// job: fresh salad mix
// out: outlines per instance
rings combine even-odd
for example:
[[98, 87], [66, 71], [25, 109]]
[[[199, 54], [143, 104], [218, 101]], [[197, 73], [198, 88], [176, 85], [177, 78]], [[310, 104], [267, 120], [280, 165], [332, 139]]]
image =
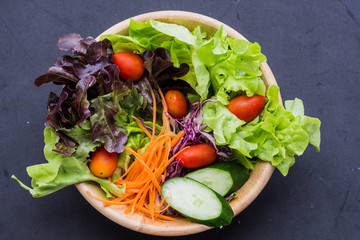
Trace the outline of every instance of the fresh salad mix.
[[106, 200], [90, 195], [107, 205], [126, 205], [125, 213], [132, 214], [139, 212], [157, 221], [174, 220], [176, 215], [180, 214], [194, 221], [215, 227], [230, 224], [233, 212], [228, 202], [236, 196], [236, 192], [247, 180], [258, 161], [268, 161], [285, 176], [295, 161], [294, 155], [301, 155], [310, 143], [319, 151], [320, 143], [320, 120], [305, 116], [302, 100], [285, 101], [285, 109], [279, 99], [279, 88], [273, 84], [267, 88], [261, 78], [260, 64], [267, 61], [258, 44], [228, 37], [222, 26], [210, 38], [198, 27], [191, 32], [186, 27], [152, 20], [141, 22], [130, 20], [128, 36], [110, 34], [100, 36], [100, 42], [91, 37], [82, 38], [77, 34], [68, 34], [59, 39], [58, 49], [73, 52], [58, 58], [53, 66], [34, 81], [36, 86], [51, 82], [62, 86], [60, 94], [50, 93], [47, 106], [48, 110], [44, 132], [44, 153], [47, 163], [27, 167], [27, 172], [32, 179], [30, 188], [13, 176], [34, 197], [42, 197], [69, 185], [87, 181], [97, 182], [106, 194]]

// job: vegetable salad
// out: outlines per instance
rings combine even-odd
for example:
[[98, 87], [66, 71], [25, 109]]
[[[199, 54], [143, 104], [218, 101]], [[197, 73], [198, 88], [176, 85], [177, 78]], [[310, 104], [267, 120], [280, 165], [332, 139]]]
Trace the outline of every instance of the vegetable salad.
[[[104, 191], [108, 200], [98, 199], [106, 205], [126, 205], [126, 214], [140, 212], [156, 220], [173, 220], [179, 213], [195, 221], [211, 226], [219, 226], [229, 224], [233, 215], [227, 206], [228, 202], [235, 197], [234, 193], [244, 184], [259, 160], [271, 162], [285, 177], [295, 162], [295, 155], [300, 156], [310, 144], [320, 151], [320, 119], [305, 116], [302, 100], [295, 98], [282, 104], [279, 99], [279, 88], [273, 84], [267, 88], [261, 78], [260, 64], [266, 61], [259, 44], [229, 37], [221, 26], [213, 36], [207, 36], [198, 26], [191, 32], [185, 27], [152, 20], [141, 22], [130, 20], [128, 36], [110, 34], [100, 36], [100, 42], [91, 37], [83, 38], [77, 34], [68, 34], [59, 39], [58, 48], [63, 51], [71, 51], [72, 54], [59, 57], [46, 73], [34, 80], [36, 86], [51, 82], [62, 86], [60, 94], [50, 93], [47, 106], [48, 110], [44, 132], [44, 153], [47, 163], [27, 167], [27, 172], [32, 179], [30, 188], [13, 176], [34, 197], [41, 197], [73, 184], [86, 181], [95, 181]], [[208, 196], [212, 196], [212, 200], [207, 200], [200, 194], [193, 200], [185, 193], [185, 201], [189, 201], [194, 209], [207, 209], [207, 207], [195, 207], [202, 204], [211, 208], [217, 206], [218, 212], [211, 213], [213, 219], [201, 218], [205, 214], [195, 211], [195, 216], [180, 203], [178, 191], [182, 191], [184, 185]], [[162, 190], [162, 185], [179, 187], [167, 187]]]

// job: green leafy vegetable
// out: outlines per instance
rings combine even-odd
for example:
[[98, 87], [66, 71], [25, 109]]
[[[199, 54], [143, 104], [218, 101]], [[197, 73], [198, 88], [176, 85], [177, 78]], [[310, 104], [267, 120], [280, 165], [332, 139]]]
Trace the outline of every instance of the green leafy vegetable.
[[117, 196], [121, 196], [125, 191], [124, 187], [119, 187], [111, 183], [106, 179], [101, 179], [94, 176], [90, 171], [86, 163], [80, 161], [73, 157], [69, 157], [52, 151], [54, 147], [57, 137], [55, 131], [50, 127], [46, 127], [44, 131], [44, 139], [45, 143], [44, 152], [45, 157], [48, 163], [40, 164], [28, 167], [27, 171], [30, 177], [32, 177], [31, 188], [24, 184], [14, 176], [11, 177], [18, 181], [20, 185], [31, 193], [33, 197], [41, 197], [47, 195], [70, 185], [86, 181], [93, 181], [98, 183], [104, 189]]
[[76, 150], [72, 156], [76, 158], [78, 160], [84, 162], [86, 162], [88, 157], [89, 157], [89, 153], [95, 151], [96, 148], [101, 146], [101, 142], [93, 142], [92, 139], [92, 133], [91, 124], [89, 120], [85, 120], [82, 124], [78, 125], [71, 129], [60, 129], [59, 131], [64, 133], [74, 141], [77, 145], [75, 149]]
[[256, 94], [261, 95], [265, 95], [265, 86], [260, 77], [262, 73], [259, 68], [261, 63], [266, 61], [266, 57], [261, 52], [260, 46], [256, 43], [250, 43], [244, 40], [229, 38], [221, 26], [211, 39], [205, 39], [206, 34], [202, 33], [199, 26], [192, 32], [182, 26], [164, 23], [152, 20], [144, 22], [137, 22], [131, 19], [129, 27], [129, 37], [124, 37], [110, 34], [101, 36], [101, 39], [107, 39], [111, 41], [114, 46], [119, 45], [124, 45], [130, 42], [138, 46], [132, 48], [138, 52], [144, 48], [152, 50], [161, 47], [165, 48], [170, 52], [171, 60], [175, 67], [179, 67], [182, 63], [186, 63], [189, 67], [189, 73], [182, 78], [195, 90], [202, 100], [207, 99], [210, 93], [209, 89], [213, 88], [215, 97], [224, 104], [227, 104], [231, 94], [240, 91], [244, 91], [249, 96]]
[[210, 130], [213, 130], [215, 138], [218, 144], [228, 145], [234, 152], [239, 161], [249, 169], [253, 168], [252, 163], [250, 159], [258, 158], [262, 160], [271, 162], [273, 166], [277, 167], [284, 176], [287, 175], [289, 169], [295, 162], [294, 155], [302, 155], [310, 142], [319, 152], [320, 146], [320, 120], [318, 119], [309, 117], [304, 115], [303, 105], [301, 101], [297, 99], [285, 103], [286, 109], [281, 105], [278, 97], [279, 89], [276, 85], [271, 85], [268, 90], [267, 95], [268, 100], [260, 117], [245, 125], [230, 112], [226, 109], [224, 105], [218, 101], [216, 103], [210, 102], [206, 103], [204, 107], [204, 122]]

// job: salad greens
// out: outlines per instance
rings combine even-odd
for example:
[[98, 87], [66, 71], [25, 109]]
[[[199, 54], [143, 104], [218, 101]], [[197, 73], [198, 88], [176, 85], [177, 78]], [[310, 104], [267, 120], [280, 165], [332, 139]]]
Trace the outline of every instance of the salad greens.
[[[152, 20], [145, 22], [138, 22], [131, 20], [129, 27], [129, 36], [125, 38], [117, 35], [104, 35], [100, 38], [110, 40], [114, 46], [123, 46], [131, 40], [131, 46], [136, 46], [137, 50], [163, 47], [169, 50], [174, 67], [186, 62], [190, 68], [189, 73], [183, 78], [197, 93], [188, 95], [190, 102], [199, 99], [203, 101], [210, 98], [216, 99], [216, 102], [205, 103], [203, 110], [203, 123], [207, 125], [207, 131], [212, 132], [216, 140], [216, 144], [229, 146], [239, 162], [249, 169], [253, 169], [256, 163], [256, 158], [270, 162], [279, 169], [283, 175], [287, 175], [289, 169], [295, 162], [294, 155], [301, 155], [310, 142], [319, 152], [320, 146], [320, 120], [304, 116], [302, 100], [285, 101], [285, 110], [278, 99], [278, 87], [270, 86], [267, 92], [265, 85], [261, 78], [260, 64], [266, 61], [266, 57], [262, 54], [259, 44], [239, 39], [229, 38], [221, 26], [212, 38], [206, 38], [206, 34], [202, 33], [199, 27], [195, 28], [192, 32], [182, 26], [171, 24], [162, 23]], [[244, 93], [249, 96], [256, 95], [267, 95], [268, 101], [262, 114], [253, 121], [247, 124], [231, 113], [225, 106], [231, 99], [240, 93]]]
[[[222, 149], [226, 148], [225, 152], [248, 169], [253, 169], [258, 159], [271, 162], [283, 175], [287, 175], [290, 167], [295, 163], [294, 155], [302, 155], [309, 143], [320, 151], [320, 120], [305, 116], [302, 100], [285, 101], [285, 109], [278, 98], [279, 90], [278, 86], [269, 86], [267, 91], [261, 77], [260, 64], [267, 61], [258, 43], [251, 43], [244, 40], [229, 38], [221, 26], [213, 36], [208, 36], [197, 27], [191, 31], [182, 26], [155, 21], [137, 22], [131, 19], [129, 27], [129, 36], [124, 36], [109, 34], [101, 36], [99, 42], [90, 37], [82, 38], [77, 34], [68, 34], [59, 39], [58, 48], [64, 51], [71, 50], [73, 54], [60, 57], [46, 73], [35, 80], [36, 86], [51, 82], [63, 86], [60, 95], [50, 92], [48, 103], [49, 114], [46, 119], [44, 156], [48, 162], [28, 167], [27, 171], [32, 180], [30, 188], [13, 176], [19, 183], [35, 197], [44, 196], [69, 185], [85, 181], [96, 181], [109, 197], [113, 195], [119, 196], [124, 193], [125, 185], [117, 186], [108, 181], [94, 176], [90, 171], [87, 164], [91, 153], [103, 145], [107, 151], [119, 153], [119, 167], [126, 170], [131, 162], [131, 154], [123, 150], [125, 146], [134, 150], [143, 149], [147, 146], [149, 139], [132, 119], [133, 115], [143, 120], [148, 128], [153, 125], [150, 121], [154, 110], [150, 89], [154, 91], [157, 104], [161, 102], [158, 90], [177, 89], [185, 91], [190, 102], [200, 101], [196, 114], [177, 121], [182, 130], [187, 129], [194, 135], [191, 141], [202, 135], [202, 141], [215, 145], [217, 152], [227, 156]], [[226, 108], [229, 100], [240, 94], [267, 96], [267, 101], [263, 111], [256, 119], [248, 123], [239, 119]], [[135, 82], [123, 80], [119, 75], [119, 70], [112, 60], [113, 54], [122, 51], [129, 51], [142, 55], [145, 71], [141, 79]], [[157, 108], [160, 114], [162, 110], [161, 104]], [[177, 165], [173, 165], [174, 171], [178, 171]]]
[[91, 154], [97, 147], [104, 146], [107, 151], [121, 153], [119, 157], [120, 167], [126, 169], [130, 162], [130, 154], [124, 153], [124, 146], [134, 149], [143, 148], [149, 140], [145, 135], [136, 132], [132, 114], [145, 120], [150, 120], [152, 115], [152, 100], [149, 88], [153, 88], [159, 98], [157, 91], [158, 83], [174, 76], [180, 77], [188, 73], [188, 66], [184, 63], [177, 69], [170, 61], [170, 55], [166, 49], [160, 48], [153, 52], [149, 50], [142, 52], [146, 71], [141, 79], [135, 83], [120, 79], [118, 67], [112, 62], [113, 49], [109, 40], [97, 41], [90, 37], [83, 39], [77, 34], [68, 34], [59, 39], [58, 48], [62, 50], [72, 50], [73, 56], [65, 55], [57, 59], [54, 66], [50, 67], [47, 73], [35, 79], [35, 85], [39, 86], [45, 83], [52, 82], [56, 84], [64, 84], [59, 97], [52, 91], [49, 96], [48, 105], [49, 112], [46, 121], [46, 127], [44, 131], [45, 143], [44, 155], [48, 163], [40, 164], [28, 167], [27, 171], [32, 180], [32, 188], [28, 187], [13, 176], [19, 183], [35, 197], [45, 196], [66, 186], [86, 181], [93, 181], [98, 183], [108, 196], [112, 194], [119, 196], [123, 194], [125, 186], [119, 187], [103, 179], [95, 177], [90, 171], [87, 164]]
[[[52, 151], [57, 140], [56, 132], [50, 127], [46, 127], [44, 131], [44, 139], [45, 143], [44, 152], [45, 157], [48, 163], [40, 164], [28, 167], [27, 171], [32, 180], [31, 184], [32, 188], [28, 187], [15, 177], [13, 176], [19, 183], [20, 185], [31, 193], [33, 197], [41, 197], [47, 195], [67, 186], [81, 182], [88, 181], [92, 181], [97, 182], [100, 186], [116, 196], [121, 196], [125, 191], [125, 186], [119, 187], [105, 179], [95, 177], [90, 171], [86, 163], [79, 160], [73, 156], [68, 156]], [[93, 152], [96, 149], [92, 149]]]
[[[204, 109], [204, 123], [208, 125], [209, 130], [213, 130], [218, 145], [226, 144], [235, 152], [239, 161], [247, 168], [253, 169], [253, 162], [249, 160], [256, 157], [262, 160], [271, 162], [273, 166], [277, 167], [284, 176], [286, 176], [290, 167], [295, 163], [294, 155], [301, 155], [305, 150], [309, 143], [316, 147], [319, 152], [320, 148], [320, 120], [315, 118], [304, 116], [304, 109], [301, 100], [297, 99], [285, 102], [285, 108], [280, 104], [278, 96], [279, 88], [272, 84], [267, 91], [267, 96], [268, 100], [261, 115], [256, 119], [245, 125], [243, 121], [239, 119], [227, 110], [226, 107], [219, 102], [214, 103], [210, 102], [205, 104]], [[218, 115], [222, 115], [220, 120]]]
[[[208, 99], [210, 95], [214, 95], [222, 104], [227, 104], [232, 95], [240, 91], [244, 91], [249, 97], [254, 94], [265, 95], [265, 86], [263, 82], [260, 78], [262, 74], [259, 68], [261, 63], [266, 61], [266, 57], [260, 52], [261, 48], [257, 43], [251, 43], [245, 40], [229, 38], [224, 30], [221, 26], [212, 38], [206, 39], [206, 34], [200, 31], [200, 27], [195, 28], [192, 33], [185, 27], [173, 24], [168, 24], [150, 20], [146, 22], [137, 22], [131, 19], [129, 27], [129, 36], [125, 38], [121, 36], [109, 34], [102, 35], [100, 39], [107, 39], [111, 41], [114, 47], [121, 46], [128, 44], [131, 38], [131, 46], [140, 52], [144, 49], [154, 50], [160, 47], [166, 48], [170, 52], [171, 60], [175, 67], [179, 67], [182, 62], [188, 64], [190, 68], [189, 73], [182, 78], [185, 81], [196, 91], [202, 101]], [[209, 92], [210, 85], [214, 93]]]

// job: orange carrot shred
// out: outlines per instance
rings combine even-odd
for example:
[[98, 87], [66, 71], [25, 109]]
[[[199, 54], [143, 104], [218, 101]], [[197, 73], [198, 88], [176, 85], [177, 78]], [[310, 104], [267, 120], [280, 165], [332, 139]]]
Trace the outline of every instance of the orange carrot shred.
[[139, 119], [134, 116], [131, 117], [136, 121], [136, 122], [138, 125], [151, 140], [153, 138], [151, 134], [149, 132], [143, 125], [140, 121]]
[[180, 131], [172, 140], [171, 143], [171, 147], [174, 147], [179, 141], [183, 136], [185, 132], [184, 131]]

